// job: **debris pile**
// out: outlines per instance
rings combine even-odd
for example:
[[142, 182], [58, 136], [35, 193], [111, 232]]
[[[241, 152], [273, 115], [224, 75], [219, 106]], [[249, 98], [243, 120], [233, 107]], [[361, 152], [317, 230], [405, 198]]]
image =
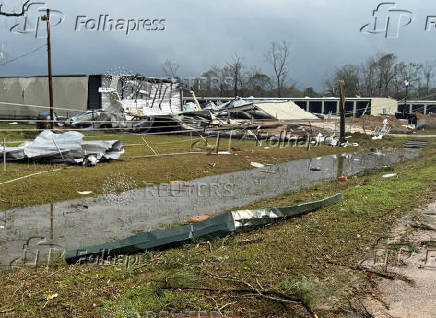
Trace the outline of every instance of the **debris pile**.
[[[31, 142], [27, 142], [17, 147], [6, 147], [6, 160], [14, 161], [25, 160], [34, 160], [40, 162], [60, 163], [81, 164], [88, 166], [94, 166], [99, 162], [105, 160], [117, 160], [124, 152], [124, 147], [120, 141], [83, 141], [84, 135], [78, 132], [72, 131], [60, 134], [56, 134], [49, 130], [45, 130]], [[0, 155], [4, 156], [4, 150], [0, 149]]]
[[416, 113], [417, 122], [417, 126], [416, 124], [418, 130], [431, 129], [436, 129], [436, 115], [424, 115], [420, 113]]

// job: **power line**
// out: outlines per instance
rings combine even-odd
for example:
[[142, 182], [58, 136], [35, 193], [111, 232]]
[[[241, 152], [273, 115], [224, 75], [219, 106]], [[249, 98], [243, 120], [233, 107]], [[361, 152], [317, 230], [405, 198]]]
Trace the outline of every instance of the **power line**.
[[45, 47], [47, 47], [47, 44], [45, 44], [32, 50], [26, 53], [11, 59], [5, 62], [0, 63], [1, 66], [5, 66], [16, 61], [20, 59], [28, 56], [39, 51], [40, 50]]

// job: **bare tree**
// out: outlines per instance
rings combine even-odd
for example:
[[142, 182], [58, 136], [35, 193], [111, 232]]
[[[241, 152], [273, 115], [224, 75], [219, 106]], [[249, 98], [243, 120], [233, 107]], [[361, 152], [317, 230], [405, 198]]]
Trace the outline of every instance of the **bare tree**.
[[231, 61], [227, 63], [226, 67], [225, 68], [226, 70], [232, 78], [233, 80], [233, 87], [234, 97], [238, 96], [239, 88], [242, 86], [243, 82], [242, 68], [244, 67], [242, 61], [243, 59], [236, 52], [233, 56]]
[[327, 93], [332, 96], [339, 96], [338, 87], [337, 83], [341, 80], [344, 80], [347, 86], [347, 96], [354, 96], [361, 95], [361, 70], [358, 66], [354, 65], [345, 65], [340, 68], [337, 68], [333, 76], [325, 81], [325, 85], [327, 90]]
[[0, 16], [15, 17], [24, 16], [30, 4], [31, 0], [26, 0], [22, 5], [20, 11], [16, 12], [7, 12], [3, 11], [3, 4], [0, 4]]
[[391, 54], [386, 54], [379, 56], [377, 63], [378, 73], [378, 94], [385, 97], [389, 96], [390, 90], [390, 86], [392, 82], [396, 75], [396, 71], [395, 67], [397, 58], [395, 54], [389, 53]]
[[374, 96], [376, 91], [377, 71], [377, 62], [375, 58], [371, 56], [371, 58], [367, 60], [364, 64], [360, 66], [361, 70], [362, 82], [362, 89], [365, 95], [369, 97], [370, 97]]
[[400, 62], [395, 65], [395, 76], [392, 81], [393, 97], [400, 99], [404, 97], [405, 93], [405, 82], [408, 81], [409, 90], [409, 94], [419, 95], [421, 85], [422, 77], [422, 64], [414, 63], [408, 63]]
[[427, 62], [423, 65], [422, 69], [423, 77], [424, 75], [425, 85], [426, 95], [429, 95], [430, 91], [430, 85], [431, 81], [434, 76], [434, 72], [433, 72], [436, 65], [434, 61], [432, 62]]
[[267, 61], [272, 65], [274, 72], [276, 80], [277, 86], [278, 97], [282, 97], [281, 96], [283, 85], [287, 78], [288, 74], [288, 64], [287, 66], [289, 55], [289, 47], [288, 42], [284, 41], [281, 43], [272, 42], [269, 50], [267, 54]]
[[247, 73], [246, 77], [247, 79], [245, 85], [248, 94], [253, 96], [262, 97], [266, 97], [268, 91], [270, 93], [273, 88], [273, 83], [270, 77], [263, 73], [262, 70], [253, 65]]
[[180, 67], [180, 65], [168, 59], [162, 65], [162, 68], [165, 74], [165, 76], [172, 78], [177, 78], [178, 76], [178, 71]]

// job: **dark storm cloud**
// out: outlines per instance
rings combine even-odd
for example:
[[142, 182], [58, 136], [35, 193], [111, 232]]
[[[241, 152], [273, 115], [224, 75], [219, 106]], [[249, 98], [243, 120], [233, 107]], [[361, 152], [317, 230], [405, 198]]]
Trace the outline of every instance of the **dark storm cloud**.
[[[271, 75], [271, 68], [265, 61], [265, 54], [271, 41], [289, 41], [292, 50], [289, 65], [291, 78], [300, 88], [311, 87], [321, 90], [324, 77], [337, 66], [363, 62], [366, 58], [379, 52], [395, 52], [401, 59], [421, 62], [432, 59], [436, 36], [436, 27], [434, 32], [424, 30], [427, 15], [436, 15], [436, 5], [432, 2], [397, 1], [397, 8], [413, 11], [415, 21], [402, 29], [397, 39], [387, 39], [380, 35], [363, 34], [359, 31], [362, 26], [373, 21], [372, 12], [382, 2], [362, 0], [347, 1], [301, 0], [223, 0], [219, 1], [205, 0], [181, 0], [71, 1], [47, 0], [48, 7], [64, 12], [65, 21], [53, 29], [53, 55], [55, 74], [103, 73], [120, 67], [151, 76], [162, 76], [161, 65], [167, 58], [181, 64], [180, 74], [187, 76], [198, 76], [212, 65], [223, 65], [235, 52], [244, 57], [245, 64], [258, 66]], [[127, 36], [125, 32], [89, 31], [74, 31], [77, 16], [98, 20], [99, 15], [106, 15], [114, 19], [165, 19], [165, 31], [132, 31]], [[33, 34], [19, 35], [10, 33], [9, 28], [16, 19], [0, 17], [0, 36], [10, 56], [20, 55], [44, 43], [44, 38], [36, 39]], [[46, 74], [46, 60], [44, 50], [0, 68], [0, 76]]]

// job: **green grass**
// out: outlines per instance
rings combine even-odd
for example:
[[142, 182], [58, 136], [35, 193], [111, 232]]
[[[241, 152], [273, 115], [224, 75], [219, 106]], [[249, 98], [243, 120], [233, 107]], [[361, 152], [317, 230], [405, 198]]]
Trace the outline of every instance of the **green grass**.
[[[335, 148], [323, 145], [319, 147], [314, 147], [308, 152], [305, 147], [292, 147], [280, 148], [270, 146], [270, 150], [255, 146], [255, 141], [239, 140], [233, 139], [231, 145], [234, 149], [232, 155], [207, 155], [207, 150], [204, 142], [200, 141], [192, 150], [205, 152], [201, 154], [192, 154], [177, 156], [138, 158], [137, 157], [153, 155], [152, 151], [145, 146], [141, 136], [114, 132], [85, 132], [86, 140], [120, 140], [125, 146], [126, 151], [120, 160], [102, 163], [90, 168], [60, 164], [13, 163], [7, 162], [7, 172], [0, 171], [0, 210], [57, 202], [79, 198], [84, 198], [77, 192], [92, 191], [91, 197], [103, 193], [102, 185], [115, 175], [121, 175], [130, 180], [138, 187], [143, 187], [147, 184], [165, 183], [174, 180], [182, 180], [186, 181], [206, 176], [229, 172], [252, 169], [251, 161], [272, 164], [299, 159], [309, 158], [344, 152], [361, 151], [373, 147], [377, 148], [386, 147], [400, 147], [405, 139], [399, 138], [386, 138], [382, 141], [372, 142], [368, 136], [354, 135], [351, 141], [360, 143], [361, 147], [357, 148]], [[191, 136], [159, 136], [153, 135], [145, 137], [160, 154], [186, 152], [190, 151]], [[31, 141], [34, 137], [22, 132], [11, 132], [5, 133], [2, 129], [18, 129], [16, 126], [0, 124], [0, 140], [6, 135], [7, 141], [21, 141], [27, 138]], [[46, 173], [7, 184], [1, 183], [45, 171]], [[221, 149], [227, 151], [229, 140], [223, 138], [221, 144]], [[217, 139], [209, 137], [209, 144], [215, 145]], [[212, 168], [209, 164], [215, 162], [217, 167]], [[30, 126], [20, 125], [18, 128], [22, 128]]]
[[420, 130], [415, 133], [418, 135], [431, 135], [436, 136], [436, 130], [432, 129], [434, 130], [430, 129], [431, 130], [425, 129], [427, 130]]
[[[326, 260], [353, 265], [364, 259], [378, 239], [387, 235], [401, 217], [413, 213], [413, 209], [429, 201], [436, 191], [436, 149], [434, 141], [418, 159], [394, 165], [393, 169], [399, 176], [391, 179], [382, 179], [383, 171], [370, 172], [352, 178], [346, 183], [332, 182], [297, 193], [291, 193], [250, 205], [245, 208], [252, 208], [284, 206], [323, 198], [338, 192], [344, 193], [345, 200], [336, 205], [306, 216], [281, 222], [258, 230], [211, 242], [210, 246], [201, 242], [166, 251], [152, 253], [150, 261], [145, 264], [128, 268], [108, 266], [64, 266], [40, 270], [26, 269], [1, 275], [2, 286], [0, 297], [5, 305], [1, 310], [12, 309], [11, 317], [69, 317], [134, 317], [150, 311], [171, 310], [214, 310], [218, 306], [230, 304], [226, 309], [241, 317], [299, 317], [300, 308], [282, 305], [270, 300], [243, 296], [226, 291], [214, 293], [183, 289], [188, 288], [206, 288], [226, 290], [247, 287], [238, 283], [220, 280], [213, 276], [231, 276], [247, 282], [253, 286], [300, 297], [309, 303], [321, 317], [341, 317], [341, 308], [365, 280], [365, 276], [327, 263]], [[47, 302], [45, 296], [58, 292], [57, 298]], [[172, 290], [163, 289], [164, 285], [176, 288]]]

